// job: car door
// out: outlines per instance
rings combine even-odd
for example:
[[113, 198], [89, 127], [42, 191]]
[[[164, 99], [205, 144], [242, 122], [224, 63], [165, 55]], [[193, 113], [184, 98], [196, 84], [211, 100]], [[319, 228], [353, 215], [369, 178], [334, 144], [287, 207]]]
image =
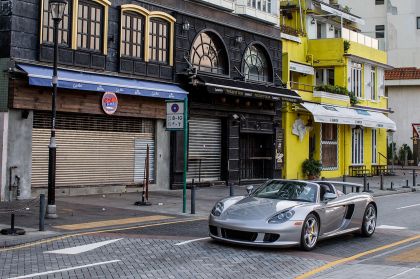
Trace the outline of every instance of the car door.
[[[343, 222], [346, 211], [346, 205], [343, 201], [342, 197], [338, 197], [332, 200], [326, 201], [322, 200], [321, 196], [321, 209], [323, 218], [321, 221], [321, 233], [326, 234], [331, 233], [339, 229]], [[330, 187], [330, 191], [336, 193], [334, 186], [328, 185]]]

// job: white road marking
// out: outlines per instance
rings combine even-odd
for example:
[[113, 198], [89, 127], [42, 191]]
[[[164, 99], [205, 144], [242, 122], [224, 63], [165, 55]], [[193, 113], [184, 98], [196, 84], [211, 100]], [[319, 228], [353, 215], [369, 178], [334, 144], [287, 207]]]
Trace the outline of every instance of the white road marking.
[[78, 269], [90, 267], [107, 264], [119, 262], [122, 260], [112, 260], [110, 261], [100, 262], [96, 263], [79, 266], [72, 267], [56, 270], [49, 271], [37, 273], [30, 274], [16, 277], [8, 278], [11, 279], [15, 279], [30, 278], [38, 276], [46, 275], [50, 274], [63, 272], [66, 271]]
[[413, 268], [412, 268], [404, 271], [400, 273], [394, 275], [388, 278], [388, 279], [395, 278], [407, 273], [416, 269], [420, 267], [418, 266]]
[[398, 230], [404, 230], [408, 228], [406, 227], [393, 226], [389, 225], [381, 225], [376, 227], [378, 228], [376, 229], [383, 229]]
[[90, 251], [109, 244], [113, 243], [122, 239], [124, 238], [119, 238], [121, 239], [116, 239], [105, 241], [90, 244], [73, 247], [67, 248], [51, 251], [46, 251], [43, 253], [59, 254], [63, 254], [74, 255]]
[[204, 238], [200, 238], [186, 241], [175, 244], [177, 246], [178, 246], [194, 242], [203, 240], [210, 239], [210, 237], [206, 237]]
[[420, 206], [420, 204], [413, 204], [415, 205], [411, 205], [402, 207], [396, 208], [397, 210], [402, 209], [414, 207]]

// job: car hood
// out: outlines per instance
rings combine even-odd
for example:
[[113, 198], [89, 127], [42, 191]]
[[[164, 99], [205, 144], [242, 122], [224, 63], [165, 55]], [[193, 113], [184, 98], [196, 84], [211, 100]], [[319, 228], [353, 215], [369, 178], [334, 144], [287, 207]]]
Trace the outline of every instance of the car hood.
[[271, 217], [274, 214], [283, 210], [291, 208], [297, 206], [301, 204], [305, 204], [304, 202], [281, 200], [271, 199], [251, 197], [247, 197], [243, 199], [232, 205], [224, 211], [221, 217], [225, 219], [255, 220], [259, 220]]

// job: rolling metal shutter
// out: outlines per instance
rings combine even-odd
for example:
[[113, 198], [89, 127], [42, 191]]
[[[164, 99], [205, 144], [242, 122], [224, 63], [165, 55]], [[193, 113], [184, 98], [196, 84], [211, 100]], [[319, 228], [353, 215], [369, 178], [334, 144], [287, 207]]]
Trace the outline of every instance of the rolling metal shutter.
[[198, 117], [191, 117], [189, 121], [189, 154], [187, 178], [189, 182], [193, 178], [198, 182], [199, 174], [199, 170], [200, 158], [201, 160], [201, 181], [216, 181], [220, 180], [221, 164], [221, 119], [213, 119]]
[[[144, 171], [139, 169], [144, 168], [145, 146], [150, 144], [151, 168], [150, 177], [154, 178], [154, 124], [152, 120], [107, 117], [77, 114], [73, 115], [65, 114], [57, 114], [57, 160], [56, 183], [58, 187], [62, 186], [115, 185], [125, 185], [142, 182]], [[50, 133], [49, 114], [38, 112], [34, 113], [34, 126], [32, 136], [32, 187], [46, 187], [48, 182], [48, 148]]]

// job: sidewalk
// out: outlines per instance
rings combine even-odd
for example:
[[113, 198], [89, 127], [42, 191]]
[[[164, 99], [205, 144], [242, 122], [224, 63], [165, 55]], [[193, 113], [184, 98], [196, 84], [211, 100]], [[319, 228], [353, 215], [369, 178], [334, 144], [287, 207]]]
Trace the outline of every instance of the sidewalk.
[[[196, 190], [196, 215], [190, 215], [190, 189], [187, 190], [187, 212], [182, 214], [182, 190], [154, 191], [149, 191], [149, 201], [152, 206], [135, 206], [135, 202], [141, 200], [141, 193], [134, 193], [65, 197], [56, 198], [59, 219], [45, 219], [45, 232], [38, 232], [38, 221], [39, 205], [35, 205], [28, 209], [16, 214], [16, 227], [25, 228], [27, 232], [25, 236], [8, 236], [0, 235], [0, 248], [21, 244], [64, 234], [130, 226], [172, 221], [188, 218], [207, 218], [214, 204], [220, 199], [229, 196], [229, 188], [225, 186], [202, 187]], [[412, 183], [412, 175], [398, 170], [398, 176], [384, 176], [384, 189], [389, 188], [392, 180], [397, 191], [379, 190], [379, 177], [368, 177], [367, 179], [374, 196], [380, 196], [407, 192], [411, 192], [413, 188], [402, 188], [408, 178], [410, 187]], [[10, 227], [10, 215], [0, 213], [0, 229]], [[234, 186], [234, 195], [246, 195], [246, 186]], [[346, 177], [347, 182], [363, 183], [363, 178]], [[341, 177], [329, 180], [343, 181]]]

